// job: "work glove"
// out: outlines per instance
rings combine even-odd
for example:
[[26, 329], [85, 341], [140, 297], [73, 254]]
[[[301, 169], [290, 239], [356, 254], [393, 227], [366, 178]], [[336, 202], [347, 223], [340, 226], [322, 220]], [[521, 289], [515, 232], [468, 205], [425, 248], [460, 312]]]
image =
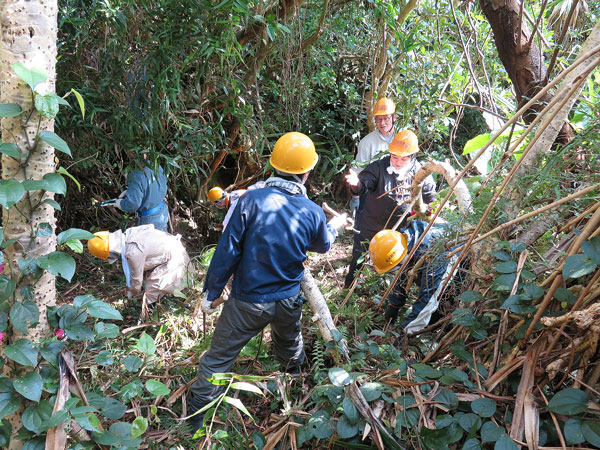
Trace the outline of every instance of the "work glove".
[[116, 199], [114, 203], [114, 206], [120, 209], [122, 209], [121, 206], [122, 199], [120, 198], [118, 199]]
[[327, 223], [332, 227], [337, 230], [343, 229], [346, 224], [347, 220], [347, 214], [344, 213], [337, 216], [335, 216]]
[[121, 192], [118, 197], [120, 199], [124, 198], [124, 196], [125, 198], [127, 194], [127, 190], [126, 190], [122, 192]]
[[359, 209], [360, 197], [357, 196], [353, 196], [350, 202], [350, 207], [351, 211]]
[[132, 291], [128, 289], [127, 294], [127, 298], [130, 299], [134, 296], [133, 295]]
[[202, 301], [201, 308], [203, 312], [209, 315], [217, 311], [217, 308], [213, 308], [212, 305], [213, 302], [208, 300], [206, 293], [205, 295], [204, 293]]

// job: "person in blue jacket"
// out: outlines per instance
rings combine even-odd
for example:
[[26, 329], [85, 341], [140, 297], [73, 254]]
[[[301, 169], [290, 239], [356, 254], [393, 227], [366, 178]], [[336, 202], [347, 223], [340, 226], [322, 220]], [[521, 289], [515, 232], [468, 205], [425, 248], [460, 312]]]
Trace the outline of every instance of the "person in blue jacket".
[[303, 300], [300, 296], [300, 284], [304, 271], [303, 263], [309, 250], [325, 254], [337, 237], [337, 230], [345, 224], [345, 215], [337, 216], [327, 224], [323, 209], [308, 199], [304, 183], [319, 159], [313, 143], [309, 137], [301, 133], [291, 132], [280, 137], [274, 147], [270, 161], [276, 175], [266, 180], [264, 188], [247, 191], [239, 200], [219, 241], [206, 274], [202, 305], [203, 312], [210, 314], [217, 310], [211, 304], [221, 296], [228, 279], [233, 276], [231, 293], [216, 324], [209, 350], [200, 359], [197, 379], [190, 388], [188, 422], [194, 432], [203, 426], [204, 408], [219, 395], [221, 388], [208, 381], [213, 374], [228, 372], [244, 346], [270, 323], [274, 356], [288, 373], [298, 373], [305, 357], [301, 325]]
[[130, 173], [127, 178], [127, 190], [121, 193], [118, 200], [115, 205], [125, 211], [136, 214], [135, 226], [153, 224], [156, 229], [163, 231], [168, 232], [169, 211], [165, 198], [167, 190], [167, 178], [162, 167], [159, 165], [157, 171], [147, 166], [137, 169]]

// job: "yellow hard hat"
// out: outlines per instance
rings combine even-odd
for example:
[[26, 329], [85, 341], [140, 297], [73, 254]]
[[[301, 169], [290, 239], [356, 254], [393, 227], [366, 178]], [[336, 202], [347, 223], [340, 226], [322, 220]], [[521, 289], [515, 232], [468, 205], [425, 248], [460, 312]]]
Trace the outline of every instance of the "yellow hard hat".
[[419, 151], [418, 143], [418, 139], [416, 135], [412, 131], [408, 130], [403, 130], [394, 136], [393, 140], [389, 145], [389, 152], [395, 155], [400, 156], [406, 156], [414, 154]]
[[109, 231], [102, 231], [94, 233], [96, 237], [88, 241], [88, 249], [91, 254], [98, 258], [107, 259], [109, 255]]
[[378, 100], [374, 108], [374, 116], [387, 115], [391, 115], [395, 113], [395, 105], [393, 101], [387, 98], [383, 97]]
[[293, 174], [302, 174], [311, 170], [316, 165], [318, 158], [313, 142], [308, 136], [298, 132], [289, 132], [280, 137], [275, 144], [270, 160], [270, 164], [276, 169], [283, 172]]
[[223, 196], [224, 192], [223, 188], [218, 187], [214, 187], [208, 191], [208, 197], [211, 203], [213, 203], [217, 201]]
[[402, 233], [392, 230], [382, 230], [375, 235], [370, 242], [369, 247], [370, 257], [378, 273], [384, 273], [390, 270], [399, 264], [403, 260], [407, 253], [407, 237]]

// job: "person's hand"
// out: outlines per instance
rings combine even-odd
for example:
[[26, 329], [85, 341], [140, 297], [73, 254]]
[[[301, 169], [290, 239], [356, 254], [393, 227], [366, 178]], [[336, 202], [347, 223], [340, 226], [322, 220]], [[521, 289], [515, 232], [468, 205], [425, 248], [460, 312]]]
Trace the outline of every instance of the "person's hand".
[[347, 220], [347, 214], [344, 213], [337, 216], [335, 216], [327, 223], [332, 227], [337, 230], [343, 229], [346, 224]]
[[351, 170], [345, 177], [348, 184], [352, 186], [358, 186], [359, 182], [358, 174]]
[[359, 207], [360, 199], [361, 198], [357, 196], [353, 196], [350, 202], [350, 209], [353, 210], [357, 210]]
[[118, 207], [116, 208], [122, 209], [121, 206], [122, 199], [120, 198], [118, 199], [116, 199], [113, 206]]
[[127, 190], [126, 190], [122, 192], [121, 192], [118, 197], [120, 199], [124, 198], [124, 196], [125, 198], [127, 194]]
[[209, 315], [217, 311], [216, 307], [213, 308], [212, 304], [213, 302], [208, 300], [207, 295], [208, 294], [203, 294], [202, 305], [201, 303], [201, 308], [203, 312]]

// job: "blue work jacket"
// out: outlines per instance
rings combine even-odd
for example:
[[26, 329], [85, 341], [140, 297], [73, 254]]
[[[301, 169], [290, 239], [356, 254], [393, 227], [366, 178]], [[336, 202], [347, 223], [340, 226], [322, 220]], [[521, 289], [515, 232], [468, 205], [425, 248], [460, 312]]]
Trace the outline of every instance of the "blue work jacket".
[[167, 190], [167, 178], [162, 167], [159, 166], [158, 173], [146, 166], [143, 170], [136, 170], [128, 175], [126, 196], [121, 201], [120, 208], [125, 211], [137, 213], [136, 222], [136, 226], [147, 224], [153, 224], [155, 228], [164, 231], [168, 231], [167, 227], [169, 215], [168, 211], [168, 207], [164, 200]]
[[231, 294], [238, 300], [254, 303], [267, 303], [291, 297], [299, 293], [304, 269], [303, 264], [309, 250], [325, 254], [337, 237], [337, 231], [327, 224], [323, 210], [313, 202], [301, 194], [292, 194], [278, 187], [266, 187], [247, 192], [239, 201], [219, 241], [206, 275], [204, 289], [207, 293], [208, 300], [212, 301], [219, 297], [230, 276], [234, 275]]

